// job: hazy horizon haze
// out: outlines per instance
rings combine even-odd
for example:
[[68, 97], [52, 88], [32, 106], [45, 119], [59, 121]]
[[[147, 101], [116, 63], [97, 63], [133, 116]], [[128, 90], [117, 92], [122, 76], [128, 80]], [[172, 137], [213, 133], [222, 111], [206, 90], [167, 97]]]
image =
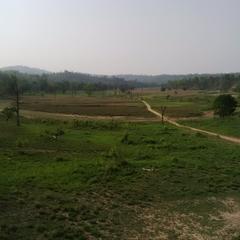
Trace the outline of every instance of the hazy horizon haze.
[[1, 6], [0, 25], [1, 29], [0, 56], [0, 67], [20, 65], [35, 67], [52, 71], [62, 71], [66, 70], [96, 74], [149, 74], [153, 75], [162, 74], [240, 72], [240, 0], [204, 0], [200, 1], [194, 0], [123, 0], [119, 1], [115, 0], [44, 0], [40, 1], [34, 0], [12, 0], [6, 1], [0, 0]]

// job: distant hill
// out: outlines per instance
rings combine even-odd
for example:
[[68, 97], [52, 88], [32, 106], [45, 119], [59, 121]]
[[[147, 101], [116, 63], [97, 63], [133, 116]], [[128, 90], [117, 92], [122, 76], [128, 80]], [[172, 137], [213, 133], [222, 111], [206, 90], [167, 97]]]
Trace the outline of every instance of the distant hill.
[[19, 66], [12, 66], [0, 68], [0, 71], [14, 71], [25, 74], [36, 75], [48, 74], [51, 72], [41, 69], [37, 68], [33, 68], [25, 66], [17, 65]]
[[123, 84], [129, 84], [129, 82], [123, 79], [123, 78], [111, 76], [96, 75], [80, 73], [79, 72], [75, 72], [63, 71], [65, 72], [60, 72], [47, 74], [47, 78], [51, 81], [55, 82], [68, 81], [72, 82], [76, 81], [80, 83], [100, 83], [108, 85]]
[[12, 66], [0, 68], [0, 72], [8, 72], [13, 71], [17, 72], [21, 75], [24, 75], [24, 79], [31, 79], [40, 77], [41, 78], [44, 73], [46, 79], [52, 82], [74, 82], [86, 84], [86, 83], [95, 84], [101, 83], [102, 84], [113, 87], [113, 86], [144, 87], [164, 86], [169, 88], [204, 89], [230, 89], [228, 88], [240, 89], [240, 73], [227, 73], [205, 74], [185, 74], [181, 75], [173, 74], [149, 75], [122, 74], [120, 75], [100, 75], [66, 71], [62, 72], [50, 72], [45, 70], [24, 66], [18, 65], [20, 66]]

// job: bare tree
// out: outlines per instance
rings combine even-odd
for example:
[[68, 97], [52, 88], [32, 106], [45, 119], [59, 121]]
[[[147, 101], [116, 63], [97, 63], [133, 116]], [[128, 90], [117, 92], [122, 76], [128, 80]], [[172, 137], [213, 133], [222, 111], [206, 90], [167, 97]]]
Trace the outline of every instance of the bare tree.
[[17, 126], [20, 126], [20, 97], [19, 88], [18, 81], [16, 78], [16, 87], [15, 91], [16, 97], [16, 112]]
[[160, 109], [161, 114], [162, 118], [162, 124], [164, 124], [164, 119], [165, 113], [167, 109], [167, 107], [165, 106], [161, 106]]

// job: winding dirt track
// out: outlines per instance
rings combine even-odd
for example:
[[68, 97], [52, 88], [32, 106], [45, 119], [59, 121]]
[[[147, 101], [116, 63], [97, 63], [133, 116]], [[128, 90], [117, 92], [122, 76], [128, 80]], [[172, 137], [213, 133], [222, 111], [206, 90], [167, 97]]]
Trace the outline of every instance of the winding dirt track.
[[[228, 136], [219, 134], [212, 132], [204, 130], [191, 127], [180, 124], [166, 117], [164, 117], [164, 120], [169, 123], [177, 127], [191, 130], [192, 131], [201, 133], [216, 137], [220, 138], [229, 142], [231, 142], [236, 144], [240, 144], [240, 139], [238, 138]], [[161, 118], [162, 118], [162, 114], [152, 109], [152, 107], [146, 101], [142, 101], [145, 105], [146, 106], [148, 111]]]
[[[22, 116], [29, 119], [36, 119], [41, 118], [63, 120], [111, 120], [115, 120], [133, 122], [150, 122], [148, 121], [154, 122], [159, 121], [154, 117], [147, 117], [149, 118], [144, 117], [126, 116], [109, 116], [101, 115], [103, 116], [95, 115], [96, 116], [92, 115], [93, 116], [88, 115], [70, 114], [59, 113], [49, 112], [34, 111], [28, 110], [21, 110], [20, 112], [21, 116]], [[0, 108], [0, 112], [4, 109]]]

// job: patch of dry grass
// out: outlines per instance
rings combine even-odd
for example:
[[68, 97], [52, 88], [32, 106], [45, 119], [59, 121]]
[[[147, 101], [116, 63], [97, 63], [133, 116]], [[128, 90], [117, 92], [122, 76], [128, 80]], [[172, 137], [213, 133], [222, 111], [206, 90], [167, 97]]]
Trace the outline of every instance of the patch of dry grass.
[[27, 96], [22, 99], [22, 108], [25, 110], [38, 111], [42, 112], [55, 113], [71, 114], [87, 116], [105, 116], [114, 117], [118, 116], [137, 117], [152, 118], [153, 116], [147, 112], [143, 104], [136, 100], [127, 99], [123, 98], [109, 97], [88, 97], [74, 96], [76, 97], [68, 96], [56, 96], [58, 97], [50, 96], [42, 96], [44, 97], [36, 96]]

